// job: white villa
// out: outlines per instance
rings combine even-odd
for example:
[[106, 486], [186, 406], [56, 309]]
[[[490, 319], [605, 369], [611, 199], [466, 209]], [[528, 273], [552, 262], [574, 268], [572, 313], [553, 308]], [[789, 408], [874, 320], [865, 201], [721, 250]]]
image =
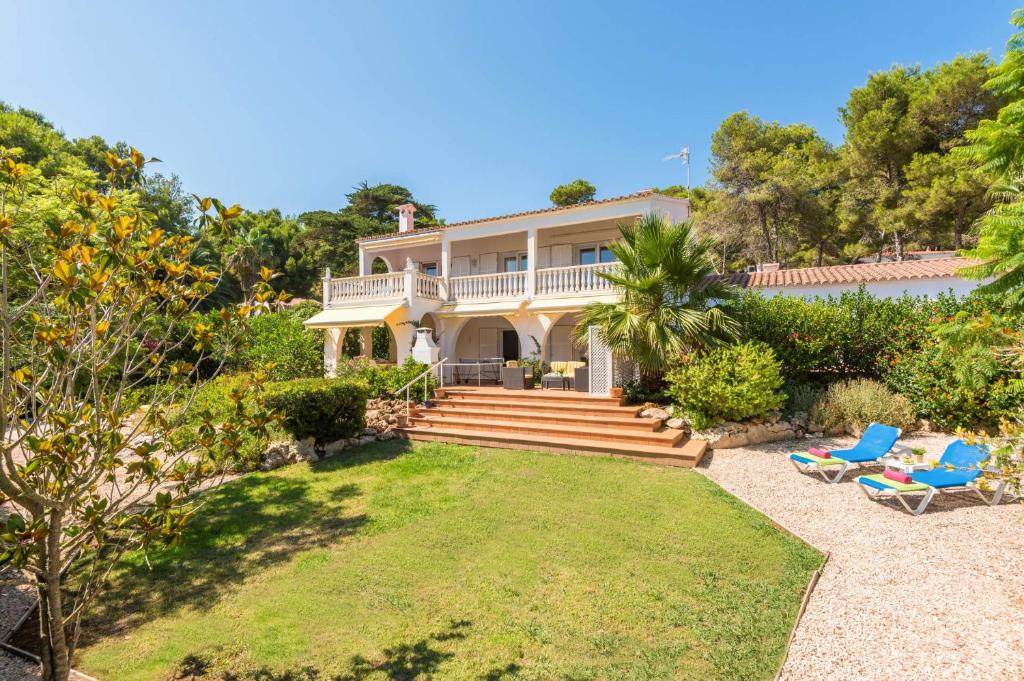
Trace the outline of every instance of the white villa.
[[[332, 374], [340, 357], [344, 332], [359, 327], [364, 355], [370, 354], [373, 327], [386, 325], [392, 338], [389, 361], [400, 362], [411, 354], [417, 326], [433, 329], [438, 355], [452, 365], [487, 362], [492, 367], [537, 353], [545, 363], [585, 360], [589, 350], [575, 346], [571, 338], [577, 314], [587, 302], [615, 300], [616, 294], [609, 282], [597, 275], [617, 266], [608, 244], [619, 237], [617, 225], [652, 211], [676, 222], [689, 219], [689, 202], [649, 190], [569, 207], [549, 208], [437, 226], [416, 227], [412, 204], [400, 206], [398, 232], [359, 239], [359, 276], [332, 279], [328, 270], [323, 281], [323, 310], [305, 322], [308, 327], [325, 329], [325, 372]], [[950, 290], [961, 296], [977, 285], [956, 275], [965, 262], [962, 258], [948, 257], [785, 270], [766, 265], [759, 272], [721, 275], [736, 286], [762, 289], [767, 294], [812, 296], [834, 294], [863, 285], [876, 296], [931, 293]], [[387, 273], [373, 274], [377, 260], [386, 266]]]
[[[565, 208], [550, 208], [438, 226], [416, 228], [412, 204], [399, 207], [399, 230], [394, 233], [359, 239], [359, 277], [324, 278], [323, 311], [305, 322], [308, 327], [325, 329], [325, 369], [329, 374], [338, 361], [343, 331], [357, 326], [362, 331], [364, 354], [368, 354], [372, 327], [386, 325], [394, 339], [390, 359], [401, 363], [410, 354], [417, 326], [433, 328], [440, 356], [452, 362], [519, 359], [537, 351], [545, 362], [579, 360], [587, 354], [570, 340], [578, 311], [590, 301], [615, 299], [611, 285], [596, 274], [617, 266], [607, 244], [620, 236], [616, 225], [653, 211], [677, 222], [689, 218], [689, 201], [665, 196], [650, 190]], [[387, 274], [371, 274], [376, 260], [386, 264]]]

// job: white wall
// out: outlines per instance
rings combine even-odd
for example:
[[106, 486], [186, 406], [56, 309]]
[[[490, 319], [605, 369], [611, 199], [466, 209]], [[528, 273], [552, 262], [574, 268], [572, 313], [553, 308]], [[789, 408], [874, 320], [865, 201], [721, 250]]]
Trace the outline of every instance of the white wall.
[[[926, 295], [934, 297], [941, 293], [952, 293], [958, 297], [964, 297], [976, 288], [981, 282], [954, 277], [937, 277], [937, 278], [891, 281], [869, 282], [864, 284], [866, 291], [877, 298], [897, 298], [907, 294], [914, 296]], [[812, 299], [816, 297], [838, 296], [845, 291], [857, 291], [861, 284], [849, 283], [837, 283], [833, 284], [808, 286], [768, 287], [757, 289], [766, 296], [783, 295]]]

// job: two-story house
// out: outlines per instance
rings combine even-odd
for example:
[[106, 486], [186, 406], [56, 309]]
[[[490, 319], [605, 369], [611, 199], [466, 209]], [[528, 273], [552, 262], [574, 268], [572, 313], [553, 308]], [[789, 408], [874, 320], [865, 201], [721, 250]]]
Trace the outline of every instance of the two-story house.
[[[653, 211], [677, 222], [689, 218], [689, 202], [648, 191], [571, 206], [541, 209], [438, 226], [416, 227], [413, 205], [400, 206], [397, 232], [359, 239], [359, 277], [333, 278], [326, 274], [323, 284], [323, 310], [306, 322], [307, 327], [325, 329], [325, 370], [331, 374], [339, 357], [343, 335], [349, 328], [360, 327], [364, 354], [370, 354], [372, 327], [386, 325], [392, 339], [391, 361], [401, 362], [410, 354], [417, 326], [433, 328], [441, 355], [452, 362], [517, 359], [538, 351], [543, 361], [578, 360], [588, 352], [571, 341], [577, 313], [587, 302], [611, 300], [616, 296], [609, 282], [597, 275], [617, 266], [608, 244], [619, 237], [617, 225]], [[372, 274], [378, 261], [388, 268], [386, 273]]]

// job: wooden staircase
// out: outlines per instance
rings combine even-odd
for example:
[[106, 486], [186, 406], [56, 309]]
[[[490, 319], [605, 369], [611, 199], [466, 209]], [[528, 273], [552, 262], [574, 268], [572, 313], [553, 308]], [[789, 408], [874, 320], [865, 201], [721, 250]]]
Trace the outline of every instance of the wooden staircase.
[[398, 430], [399, 434], [410, 439], [551, 452], [622, 457], [671, 466], [692, 467], [698, 464], [706, 449], [705, 441], [684, 440], [682, 431], [665, 428], [658, 419], [639, 417], [640, 407], [623, 405], [622, 399], [558, 390], [533, 390], [513, 391], [500, 388], [467, 386], [439, 388], [429, 407], [410, 417], [408, 426]]

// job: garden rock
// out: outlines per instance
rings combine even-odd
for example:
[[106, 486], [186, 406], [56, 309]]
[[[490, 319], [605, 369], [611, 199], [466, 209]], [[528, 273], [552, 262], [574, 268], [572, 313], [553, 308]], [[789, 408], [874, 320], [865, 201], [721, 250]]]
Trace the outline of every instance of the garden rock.
[[650, 407], [643, 410], [640, 415], [645, 418], [652, 418], [664, 421], [670, 418], [669, 412], [665, 409], [658, 407]]
[[672, 429], [683, 429], [685, 425], [685, 421], [681, 418], [676, 417], [669, 419], [665, 422], [665, 426]]
[[741, 423], [728, 421], [708, 429], [693, 432], [691, 438], [706, 441], [710, 449], [723, 449], [744, 447], [761, 443], [803, 438], [808, 430], [797, 422], [784, 420], [779, 414], [773, 421], [771, 417], [766, 419], [767, 423], [760, 420], [753, 420]]

